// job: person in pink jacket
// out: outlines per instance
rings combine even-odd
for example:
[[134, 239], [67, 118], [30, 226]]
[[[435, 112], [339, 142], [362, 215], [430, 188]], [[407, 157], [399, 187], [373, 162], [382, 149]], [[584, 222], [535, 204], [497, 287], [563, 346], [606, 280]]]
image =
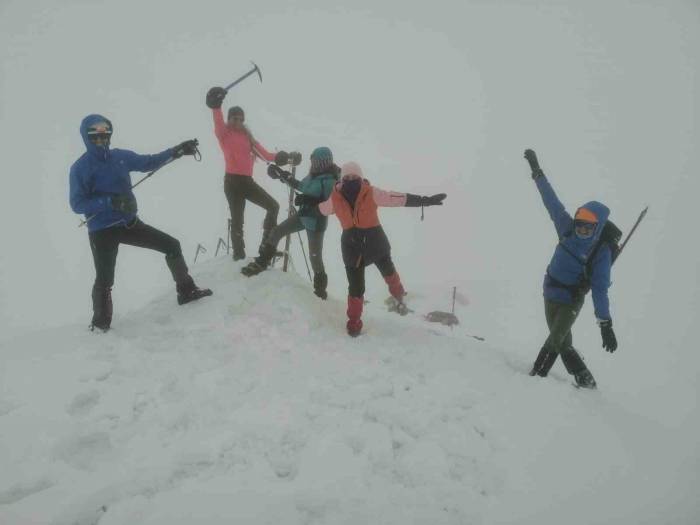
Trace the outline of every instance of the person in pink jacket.
[[231, 243], [233, 250], [233, 260], [245, 259], [245, 248], [243, 231], [245, 203], [249, 201], [265, 209], [266, 213], [263, 225], [262, 242], [276, 225], [279, 208], [277, 201], [252, 179], [253, 168], [256, 157], [272, 163], [276, 158], [276, 154], [271, 153], [255, 140], [245, 123], [244, 110], [238, 106], [230, 107], [225, 123], [221, 107], [227, 92], [224, 88], [214, 87], [209, 90], [206, 97], [206, 105], [213, 110], [214, 130], [225, 159], [224, 191], [229, 205], [231, 217]]

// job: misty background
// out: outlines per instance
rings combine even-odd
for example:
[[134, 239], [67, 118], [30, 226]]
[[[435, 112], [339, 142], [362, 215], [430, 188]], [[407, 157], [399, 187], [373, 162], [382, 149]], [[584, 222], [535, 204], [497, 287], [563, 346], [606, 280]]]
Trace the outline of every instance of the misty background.
[[[112, 146], [151, 154], [197, 136], [204, 160], [178, 159], [136, 190], [142, 220], [180, 239], [189, 265], [200, 242], [209, 250], [202, 260], [213, 257], [218, 237], [225, 237], [228, 211], [223, 192], [224, 164], [204, 98], [209, 87], [229, 84], [256, 62], [262, 70], [263, 84], [252, 78], [231, 90], [223, 106], [242, 105], [254, 136], [269, 149], [300, 150], [304, 156], [300, 177], [308, 168], [308, 155], [315, 146], [331, 146], [338, 164], [355, 159], [373, 183], [385, 189], [423, 194], [448, 193], [444, 208], [426, 208], [423, 223], [417, 209], [385, 209], [381, 214], [398, 270], [410, 293], [435, 296], [435, 309], [448, 309], [453, 285], [470, 300], [459, 312], [464, 326], [533, 359], [546, 334], [541, 299], [541, 280], [557, 239], [521, 153], [529, 146], [537, 151], [542, 167], [569, 211], [594, 198], [611, 207], [611, 218], [626, 233], [643, 206], [650, 205], [649, 214], [614, 269], [610, 305], [621, 349], [612, 357], [602, 352], [589, 299], [576, 327], [575, 338], [600, 382], [633, 396], [645, 391], [653, 405], [655, 392], [672, 382], [679, 390], [678, 405], [650, 408], [671, 425], [696, 410], [698, 353], [694, 330], [699, 320], [697, 205], [699, 190], [698, 74], [700, 67], [700, 5], [696, 2], [435, 2], [412, 5], [402, 2], [358, 2], [342, 7], [323, 2], [202, 2], [176, 5], [170, 2], [0, 1], [0, 143], [2, 147], [0, 326], [2, 337], [68, 323], [83, 331], [91, 317], [90, 290], [95, 275], [86, 232], [68, 205], [68, 170], [85, 149], [77, 129], [83, 116], [97, 111], [114, 123]], [[114, 326], [128, 313], [174, 285], [159, 253], [122, 246], [116, 269]], [[332, 293], [341, 298], [346, 292], [337, 221], [331, 219], [324, 254]], [[254, 256], [260, 239], [263, 211], [248, 203], [245, 219], [248, 257]], [[285, 217], [286, 188], [266, 176], [264, 163], [256, 163], [255, 179], [279, 200]], [[376, 271], [368, 269], [368, 299], [380, 301], [387, 293]], [[295, 237], [295, 269], [306, 273]]]

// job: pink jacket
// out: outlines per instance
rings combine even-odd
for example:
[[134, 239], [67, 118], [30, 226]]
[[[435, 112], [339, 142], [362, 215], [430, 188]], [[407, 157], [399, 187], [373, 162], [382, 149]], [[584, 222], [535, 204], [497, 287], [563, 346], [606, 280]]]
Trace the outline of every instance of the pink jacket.
[[227, 174], [235, 174], [239, 175], [252, 176], [254, 160], [258, 157], [269, 162], [274, 161], [275, 155], [266, 150], [261, 144], [253, 139], [252, 145], [248, 136], [245, 131], [232, 129], [225, 124], [221, 108], [215, 108], [213, 111], [215, 133], [224, 154], [225, 162], [225, 169]]

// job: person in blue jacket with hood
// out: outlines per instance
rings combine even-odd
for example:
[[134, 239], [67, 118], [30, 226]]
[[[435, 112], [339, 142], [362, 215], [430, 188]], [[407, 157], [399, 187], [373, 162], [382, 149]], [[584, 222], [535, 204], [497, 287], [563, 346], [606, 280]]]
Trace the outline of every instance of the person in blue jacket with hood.
[[196, 153], [197, 140], [189, 140], [155, 155], [141, 155], [129, 150], [109, 149], [113, 128], [109, 119], [96, 113], [84, 118], [80, 126], [80, 132], [87, 150], [70, 168], [70, 204], [73, 211], [86, 217], [89, 238], [96, 271], [96, 276], [92, 291], [93, 313], [91, 328], [106, 331], [111, 327], [112, 313], [111, 289], [113, 285], [116, 260], [119, 244], [126, 244], [155, 250], [165, 254], [165, 259], [175, 281], [178, 304], [184, 304], [212, 294], [211, 290], [198, 288], [189, 274], [178, 240], [142, 222], [137, 215], [137, 204], [132, 189], [130, 172], [135, 171], [143, 172], [152, 171], [179, 157]]
[[339, 177], [340, 169], [334, 162], [332, 151], [327, 146], [316, 147], [310, 156], [311, 165], [307, 176], [300, 181], [294, 178], [291, 173], [271, 164], [268, 168], [268, 175], [281, 180], [299, 192], [295, 199], [295, 204], [299, 206], [299, 211], [273, 229], [260, 247], [259, 256], [241, 270], [243, 274], [250, 277], [258, 274], [267, 268], [276, 253], [279, 241], [287, 235], [306, 229], [309, 246], [309, 256], [314, 275], [314, 293], [322, 299], [326, 300], [328, 279], [326, 274], [322, 256], [324, 236], [328, 221], [327, 217], [311, 212], [312, 208], [329, 197]]
[[617, 349], [617, 342], [612, 326], [608, 294], [613, 256], [610, 246], [599, 239], [611, 211], [598, 201], [591, 201], [578, 208], [573, 218], [566, 211], [540, 167], [535, 152], [529, 149], [524, 154], [532, 169], [532, 176], [556, 230], [559, 240], [547, 269], [544, 281], [545, 316], [550, 332], [534, 363], [530, 375], [546, 376], [560, 354], [569, 374], [573, 375], [578, 386], [586, 388], [596, 388], [596, 382], [579, 354], [573, 347], [571, 329], [579, 313], [589, 288], [592, 293], [595, 314], [600, 327], [604, 348], [611, 353]]

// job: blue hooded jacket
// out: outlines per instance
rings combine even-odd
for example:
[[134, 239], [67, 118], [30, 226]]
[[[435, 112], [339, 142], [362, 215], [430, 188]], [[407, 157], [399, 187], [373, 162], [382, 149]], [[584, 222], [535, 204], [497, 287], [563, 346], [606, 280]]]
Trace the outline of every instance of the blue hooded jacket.
[[87, 129], [94, 124], [101, 122], [111, 123], [107, 118], [97, 114], [91, 114], [84, 118], [80, 126], [80, 132], [87, 150], [70, 168], [70, 206], [75, 213], [84, 214], [89, 221], [87, 224], [89, 232], [97, 231], [111, 226], [128, 224], [136, 218], [136, 214], [126, 214], [113, 209], [111, 203], [111, 196], [125, 194], [135, 198], [131, 189], [130, 171], [148, 172], [156, 169], [172, 158], [173, 150], [169, 149], [155, 155], [140, 155], [130, 150], [112, 149], [97, 146], [88, 140]]
[[[569, 286], [577, 286], [583, 277], [587, 261], [599, 239], [610, 212], [606, 206], [596, 201], [587, 202], [582, 207], [594, 213], [599, 220], [593, 235], [586, 239], [579, 238], [574, 231], [574, 220], [567, 212], [544, 175], [536, 178], [536, 184], [546, 208], [554, 225], [560, 241], [555, 250], [547, 270], [544, 281], [544, 297], [551, 301], [570, 305], [575, 301], [572, 292], [566, 288], [556, 285], [556, 282]], [[609, 307], [608, 289], [610, 285], [610, 277], [612, 261], [612, 253], [607, 244], [602, 244], [592, 259], [590, 281], [595, 313], [598, 319], [611, 319]]]

